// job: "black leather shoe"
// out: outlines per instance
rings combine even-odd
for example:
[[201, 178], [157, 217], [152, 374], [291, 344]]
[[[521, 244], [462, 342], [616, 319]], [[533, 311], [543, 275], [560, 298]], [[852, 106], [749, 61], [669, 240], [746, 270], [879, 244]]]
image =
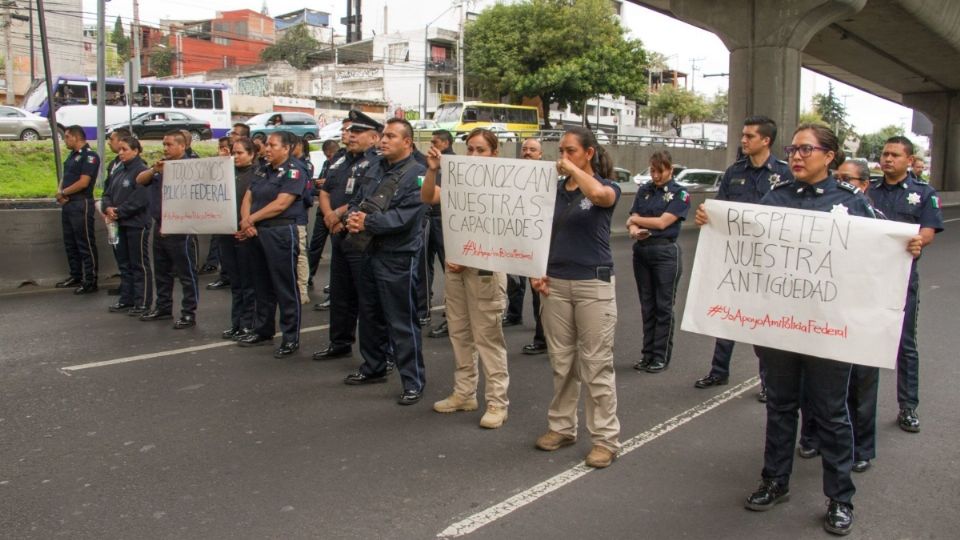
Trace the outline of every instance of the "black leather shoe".
[[804, 459], [811, 459], [821, 454], [818, 448], [810, 448], [802, 446], [798, 446], [798, 456]]
[[431, 338], [441, 338], [449, 336], [447, 322], [448, 321], [444, 320], [437, 327], [429, 331], [427, 335]]
[[56, 283], [54, 288], [72, 288], [81, 285], [81, 280], [71, 277], [64, 280]]
[[824, 528], [827, 532], [838, 535], [846, 535], [851, 532], [853, 525], [853, 510], [852, 505], [838, 501], [830, 500], [828, 505], [828, 509], [824, 521]]
[[432, 319], [429, 315], [428, 316], [420, 318], [418, 322], [420, 327], [423, 328], [429, 326], [429, 325]]
[[142, 321], [152, 321], [168, 319], [172, 319], [172, 314], [169, 312], [162, 312], [156, 309], [153, 309], [141, 315], [139, 318]]
[[668, 364], [664, 360], [660, 359], [657, 359], [650, 361], [645, 370], [648, 373], [659, 373], [663, 371], [667, 368]]
[[385, 373], [388, 374], [392, 373], [395, 369], [395, 362], [389, 359], [386, 363]]
[[243, 333], [242, 329], [234, 327], [227, 330], [223, 331], [221, 335], [222, 339], [231, 339], [231, 340], [235, 338], [239, 335]]
[[852, 468], [853, 472], [862, 473], [869, 469], [871, 466], [871, 460], [858, 460], [854, 462], [854, 463]]
[[761, 388], [760, 392], [757, 394], [756, 398], [758, 402], [762, 403], [766, 403], [768, 399], [767, 396], [767, 391], [766, 387], [762, 385]]
[[328, 298], [320, 303], [314, 305], [313, 309], [316, 311], [326, 311], [330, 309], [331, 305], [330, 299]]
[[523, 324], [522, 318], [516, 318], [505, 316], [502, 319], [502, 327], [507, 327], [514, 326]]
[[199, 270], [200, 275], [201, 274], [207, 274], [212, 273], [217, 271], [218, 269], [216, 266], [207, 264], [208, 265], [203, 265]]
[[312, 360], [319, 361], [352, 356], [352, 348], [349, 346], [336, 346], [332, 344], [328, 344], [326, 348], [325, 348], [312, 354]]
[[536, 355], [543, 354], [547, 352], [547, 347], [545, 344], [535, 343], [530, 343], [522, 347], [522, 353], [526, 355]]
[[112, 313], [127, 313], [130, 309], [134, 307], [132, 304], [125, 304], [118, 302], [113, 304], [108, 307], [108, 311]]
[[728, 378], [722, 378], [716, 375], [708, 374], [708, 375], [700, 379], [695, 382], [695, 387], [698, 388], [703, 389], [715, 386], [722, 386], [728, 384]]
[[920, 432], [920, 420], [914, 408], [901, 408], [897, 420], [898, 426], [903, 430], [909, 432]]
[[329, 294], [330, 292], [330, 285], [328, 284], [323, 287], [323, 293], [325, 294]]
[[347, 375], [344, 380], [344, 383], [348, 385], [365, 385], [370, 384], [385, 383], [388, 378], [386, 374], [375, 376], [369, 376], [364, 374], [358, 370]]
[[205, 287], [209, 290], [216, 290], [225, 288], [229, 288], [231, 284], [229, 280], [225, 279], [219, 279], [215, 281], [210, 283]]
[[76, 295], [82, 295], [95, 293], [98, 291], [98, 287], [96, 283], [89, 283], [80, 286], [75, 289], [73, 293]]
[[178, 330], [193, 327], [196, 325], [196, 319], [194, 315], [184, 315], [174, 323], [173, 328]]
[[252, 329], [248, 328], [241, 328], [238, 332], [232, 339], [234, 341], [238, 341], [242, 339], [248, 335], [256, 333]]
[[239, 346], [244, 347], [251, 347], [263, 345], [272, 341], [272, 336], [263, 336], [254, 332], [250, 332], [237, 340]]
[[757, 490], [751, 494], [745, 502], [745, 508], [755, 511], [766, 511], [772, 509], [777, 503], [789, 501], [789, 487], [781, 484], [774, 480], [768, 479], [764, 479]]
[[404, 406], [416, 404], [421, 400], [422, 396], [422, 391], [408, 390], [404, 390], [397, 400], [397, 403]]
[[148, 311], [148, 308], [144, 306], [137, 306], [135, 305], [125, 312], [130, 316], [138, 317]]
[[646, 371], [646, 369], [650, 364], [652, 360], [649, 358], [644, 358], [634, 363], [633, 368], [638, 371]]
[[283, 358], [292, 354], [299, 349], [299, 342], [282, 342], [280, 346], [274, 352], [274, 358]]

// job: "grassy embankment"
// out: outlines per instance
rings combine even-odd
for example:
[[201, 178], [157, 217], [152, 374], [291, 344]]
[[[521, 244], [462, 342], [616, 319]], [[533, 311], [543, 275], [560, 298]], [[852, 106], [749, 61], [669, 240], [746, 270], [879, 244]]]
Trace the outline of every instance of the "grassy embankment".
[[[57, 188], [56, 167], [54, 161], [52, 140], [35, 142], [0, 142], [0, 199], [43, 198], [53, 198]], [[162, 146], [160, 141], [143, 141], [144, 148], [143, 157], [149, 164], [162, 158]], [[201, 157], [216, 156], [217, 141], [197, 142], [192, 146]], [[108, 149], [107, 155], [104, 160], [107, 164], [116, 155]], [[61, 145], [61, 151], [64, 158], [70, 151]]]

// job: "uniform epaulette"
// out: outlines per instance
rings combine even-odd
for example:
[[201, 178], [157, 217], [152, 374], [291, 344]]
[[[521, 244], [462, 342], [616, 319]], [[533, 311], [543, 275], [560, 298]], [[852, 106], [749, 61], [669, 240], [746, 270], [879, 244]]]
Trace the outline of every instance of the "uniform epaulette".
[[790, 166], [789, 165], [786, 161], [778, 159], [777, 158], [776, 162], [783, 165], [788, 166]]
[[913, 177], [913, 179], [916, 183], [924, 185], [929, 185], [929, 181], [918, 177]]
[[792, 184], [795, 181], [788, 179], [783, 179], [781, 180], [775, 184], [771, 185], [771, 190], [773, 190], [781, 188]]
[[859, 193], [861, 189], [847, 182], [843, 181], [838, 181], [837, 183], [839, 187], [843, 189], [852, 193]]

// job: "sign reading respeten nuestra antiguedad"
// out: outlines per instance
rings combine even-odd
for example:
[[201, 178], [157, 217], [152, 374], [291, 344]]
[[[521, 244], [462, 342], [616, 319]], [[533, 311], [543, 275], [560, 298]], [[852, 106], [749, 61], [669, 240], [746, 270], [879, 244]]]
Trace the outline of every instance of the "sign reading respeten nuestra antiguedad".
[[213, 157], [209, 158], [166, 161], [163, 166], [162, 207], [162, 234], [233, 234], [237, 229], [235, 172], [233, 160], [229, 157]]
[[700, 232], [682, 325], [682, 330], [857, 364], [891, 369], [895, 366], [912, 257], [906, 250], [909, 240], [919, 231], [916, 225], [846, 215], [841, 207], [830, 213], [721, 201], [706, 201], [708, 222]]
[[554, 162], [544, 161], [444, 155], [441, 161], [441, 203], [446, 261], [481, 269], [533, 277], [545, 276], [549, 252], [558, 177]]

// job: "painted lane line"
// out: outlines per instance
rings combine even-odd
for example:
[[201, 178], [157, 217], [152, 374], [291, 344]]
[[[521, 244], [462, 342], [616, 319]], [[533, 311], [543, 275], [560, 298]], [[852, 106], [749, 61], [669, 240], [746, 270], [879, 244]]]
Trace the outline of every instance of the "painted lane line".
[[960, 221], [960, 218], [955, 218], [947, 220], [944, 220], [943, 224], [944, 223], [948, 223], [958, 221]]
[[[570, 483], [595, 470], [581, 463], [549, 479], [480, 512], [473, 514], [465, 519], [451, 525], [437, 535], [437, 538], [455, 538], [469, 534], [513, 512]], [[728, 390], [633, 437], [622, 445], [621, 457], [670, 432], [757, 386], [760, 382], [758, 377], [753, 377]]]

